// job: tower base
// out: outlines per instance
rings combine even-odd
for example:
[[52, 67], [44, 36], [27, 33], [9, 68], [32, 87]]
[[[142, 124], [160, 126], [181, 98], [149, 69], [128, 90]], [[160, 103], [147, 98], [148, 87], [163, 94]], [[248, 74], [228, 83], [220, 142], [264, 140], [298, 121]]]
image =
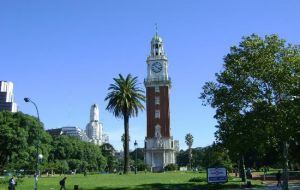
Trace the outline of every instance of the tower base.
[[175, 146], [176, 142], [175, 143], [172, 137], [168, 138], [159, 138], [155, 137], [153, 138], [146, 138], [145, 141], [145, 163], [150, 166], [152, 172], [160, 172], [164, 171], [165, 166], [169, 164], [175, 164], [176, 160], [175, 155], [176, 150]]

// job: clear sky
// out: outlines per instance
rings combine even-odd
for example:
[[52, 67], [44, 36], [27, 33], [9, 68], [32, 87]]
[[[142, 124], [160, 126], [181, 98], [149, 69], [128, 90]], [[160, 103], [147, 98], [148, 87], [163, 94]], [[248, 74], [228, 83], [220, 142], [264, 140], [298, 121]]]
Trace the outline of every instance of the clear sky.
[[[171, 127], [174, 138], [179, 140], [181, 149], [186, 149], [184, 138], [187, 133], [192, 133], [194, 137], [194, 147], [205, 146], [213, 143], [216, 122], [213, 116], [215, 111], [211, 108], [202, 106], [202, 102], [198, 98], [204, 83], [215, 79], [215, 73], [222, 70], [223, 58], [229, 51], [230, 46], [238, 44], [243, 36], [256, 33], [262, 36], [272, 34], [276, 34], [294, 44], [300, 44], [300, 0], [253, 0], [249, 1], [233, 0], [150, 0], [54, 0], [0, 0], [0, 80], [8, 80], [14, 83], [15, 100], [18, 104], [21, 111], [32, 115], [36, 115], [33, 105], [27, 104], [22, 99], [27, 96], [37, 103], [40, 113], [40, 117], [46, 128], [56, 128], [68, 125], [76, 125], [83, 129], [89, 121], [90, 106], [94, 103], [98, 104], [100, 108], [100, 118], [112, 144], [120, 151], [121, 147], [120, 139], [123, 132], [123, 120], [115, 119], [112, 114], [105, 110], [107, 104], [104, 100], [109, 85], [119, 73], [126, 75], [130, 73], [138, 77], [142, 87], [144, 88], [143, 81], [146, 76], [146, 59], [150, 51], [150, 41], [155, 33], [155, 22], [158, 26], [158, 33], [164, 39], [165, 48], [169, 61], [169, 74], [172, 80], [171, 99]], [[131, 118], [130, 123], [131, 149], [135, 139], [142, 148], [146, 132], [146, 112], [141, 112], [138, 118]]]

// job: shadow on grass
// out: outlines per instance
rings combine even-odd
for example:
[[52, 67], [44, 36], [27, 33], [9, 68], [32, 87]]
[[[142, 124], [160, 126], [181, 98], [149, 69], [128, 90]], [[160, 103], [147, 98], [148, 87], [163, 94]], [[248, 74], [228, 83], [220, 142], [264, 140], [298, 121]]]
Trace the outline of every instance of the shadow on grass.
[[145, 184], [129, 187], [131, 186], [125, 187], [97, 187], [93, 189], [86, 189], [89, 190], [136, 190], [210, 190], [229, 189], [236, 189], [241, 188], [241, 186], [237, 184], [214, 185], [208, 184], [190, 183], [170, 184], [155, 183], [153, 184]]

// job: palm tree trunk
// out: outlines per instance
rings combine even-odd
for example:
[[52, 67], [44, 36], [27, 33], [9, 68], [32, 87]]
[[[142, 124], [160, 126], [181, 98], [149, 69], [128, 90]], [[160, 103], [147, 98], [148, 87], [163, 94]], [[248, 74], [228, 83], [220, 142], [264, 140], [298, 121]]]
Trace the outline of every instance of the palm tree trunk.
[[129, 170], [129, 119], [128, 115], [125, 114], [124, 117], [124, 126], [125, 138], [124, 155], [124, 174], [127, 174]]
[[190, 146], [189, 149], [189, 170], [193, 169], [192, 168], [192, 162], [191, 164], [192, 160], [192, 150]]

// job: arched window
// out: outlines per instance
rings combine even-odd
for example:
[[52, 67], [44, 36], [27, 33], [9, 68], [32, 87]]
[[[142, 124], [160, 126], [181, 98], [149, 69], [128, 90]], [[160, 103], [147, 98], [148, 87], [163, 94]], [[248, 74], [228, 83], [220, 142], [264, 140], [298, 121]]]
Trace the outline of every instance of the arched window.
[[155, 137], [160, 138], [161, 136], [161, 129], [160, 125], [156, 125], [155, 128]]

